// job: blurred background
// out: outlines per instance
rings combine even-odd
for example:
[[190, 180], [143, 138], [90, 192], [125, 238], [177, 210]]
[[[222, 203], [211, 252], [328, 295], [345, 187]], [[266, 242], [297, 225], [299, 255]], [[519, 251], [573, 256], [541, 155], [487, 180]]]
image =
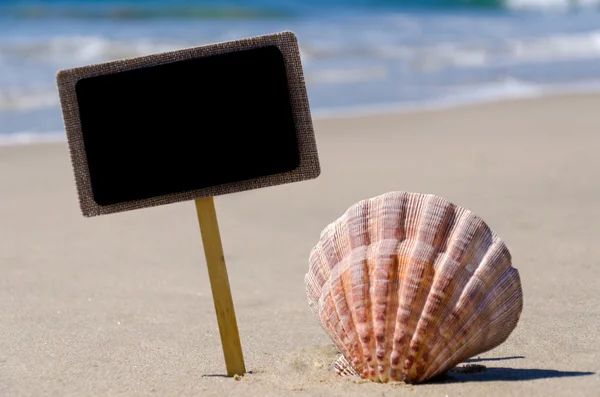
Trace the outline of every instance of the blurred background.
[[293, 30], [299, 38], [310, 103], [315, 116], [355, 111], [359, 109], [436, 107], [491, 100], [536, 95], [554, 91], [596, 90], [600, 85], [600, 0], [243, 0], [197, 1], [187, 0], [159, 1], [91, 0], [37, 1], [0, 0], [0, 142], [64, 139], [63, 126], [55, 83], [55, 73], [59, 69], [177, 49], [284, 30]]

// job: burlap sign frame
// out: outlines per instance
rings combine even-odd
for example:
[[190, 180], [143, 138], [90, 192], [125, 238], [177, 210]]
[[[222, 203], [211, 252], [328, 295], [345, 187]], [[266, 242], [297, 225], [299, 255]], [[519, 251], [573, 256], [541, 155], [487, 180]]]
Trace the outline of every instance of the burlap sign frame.
[[[84, 216], [89, 217], [179, 202], [296, 182], [317, 178], [320, 173], [320, 165], [297, 40], [293, 32], [286, 31], [276, 33], [217, 43], [135, 58], [125, 59], [98, 64], [60, 70], [56, 77], [62, 112], [81, 210]], [[194, 58], [263, 47], [276, 45], [283, 55], [288, 82], [292, 111], [297, 132], [298, 146], [300, 157], [300, 166], [293, 171], [195, 190], [105, 206], [98, 205], [93, 198], [90, 176], [84, 145], [75, 86], [80, 79], [145, 67], [154, 66]]]

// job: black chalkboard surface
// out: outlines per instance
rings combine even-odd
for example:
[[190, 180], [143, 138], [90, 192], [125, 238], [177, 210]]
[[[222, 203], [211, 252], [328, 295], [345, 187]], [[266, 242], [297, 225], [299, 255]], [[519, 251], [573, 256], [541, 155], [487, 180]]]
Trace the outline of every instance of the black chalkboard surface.
[[320, 175], [320, 167], [302, 68], [298, 43], [294, 34], [288, 31], [144, 56], [61, 70], [57, 74], [57, 84], [81, 208], [84, 216], [93, 216], [226, 194], [312, 179]]
[[299, 152], [283, 56], [275, 45], [260, 48], [221, 54], [81, 79], [75, 84], [85, 151], [87, 156], [94, 201], [100, 205], [108, 205], [208, 187], [292, 170], [299, 166]]

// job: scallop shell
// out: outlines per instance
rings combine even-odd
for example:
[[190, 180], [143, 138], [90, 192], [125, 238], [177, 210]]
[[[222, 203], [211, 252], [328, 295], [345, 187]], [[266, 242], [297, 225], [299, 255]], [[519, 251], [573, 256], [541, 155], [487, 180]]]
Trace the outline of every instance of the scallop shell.
[[401, 381], [408, 383], [420, 383], [444, 373], [469, 358], [494, 348], [505, 341], [517, 325], [523, 306], [522, 290], [518, 271], [512, 267], [510, 254], [506, 246], [484, 222], [471, 212], [435, 195], [403, 192], [391, 192], [354, 204], [342, 216], [323, 230], [319, 241], [310, 254], [308, 272], [305, 277], [306, 290], [310, 308], [334, 343], [343, 354], [334, 366], [339, 375], [356, 375], [376, 382]]

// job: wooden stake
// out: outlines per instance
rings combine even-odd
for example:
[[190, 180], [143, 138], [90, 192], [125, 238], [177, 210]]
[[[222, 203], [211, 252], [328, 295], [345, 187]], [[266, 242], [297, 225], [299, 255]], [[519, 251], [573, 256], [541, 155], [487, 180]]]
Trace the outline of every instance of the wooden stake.
[[201, 233], [208, 271], [217, 318], [228, 377], [245, 374], [245, 368], [239, 335], [223, 251], [213, 197], [195, 199], [197, 215]]

